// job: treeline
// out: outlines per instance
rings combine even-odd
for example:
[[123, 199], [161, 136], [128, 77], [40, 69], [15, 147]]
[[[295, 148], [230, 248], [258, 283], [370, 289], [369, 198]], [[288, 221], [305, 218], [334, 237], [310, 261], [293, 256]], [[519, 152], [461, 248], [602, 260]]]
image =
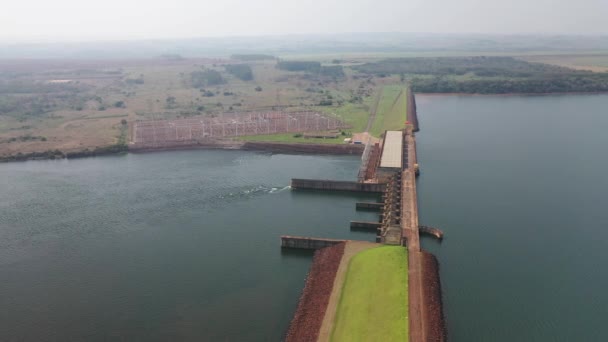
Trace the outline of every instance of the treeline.
[[444, 77], [424, 78], [415, 78], [411, 81], [412, 91], [420, 93], [461, 93], [484, 94], [530, 93], [555, 93], [578, 92], [608, 92], [608, 73], [599, 73], [597, 74], [573, 75], [563, 75], [551, 77], [539, 78], [509, 79], [487, 79], [455, 80]]
[[137, 78], [127, 78], [124, 80], [125, 84], [130, 85], [144, 84], [144, 80], [143, 75], [141, 75]]
[[319, 72], [321, 76], [336, 78], [341, 78], [345, 76], [343, 69], [343, 67], [339, 65], [335, 66], [322, 66]]
[[0, 94], [32, 94], [45, 93], [43, 94], [52, 93], [74, 93], [84, 91], [92, 88], [83, 84], [74, 82], [58, 83], [50, 83], [27, 80], [15, 79], [17, 80], [0, 79]]
[[412, 88], [415, 92], [434, 93], [467, 93], [490, 94], [521, 93], [597, 92], [603, 92], [608, 91], [608, 73], [596, 73], [540, 63], [531, 63], [510, 57], [479, 57], [394, 58], [352, 67], [357, 71], [378, 76], [387, 76], [393, 74], [400, 74], [403, 80], [407, 74], [411, 79]]
[[60, 150], [48, 150], [43, 152], [19, 153], [7, 156], [0, 156], [0, 162], [23, 161], [29, 160], [58, 159], [71, 159], [89, 157], [107, 155], [124, 153], [128, 152], [128, 146], [125, 144], [116, 144], [105, 147], [98, 147], [92, 150], [88, 149], [76, 152], [64, 152]]
[[277, 68], [282, 70], [291, 71], [302, 71], [327, 77], [339, 78], [344, 77], [343, 67], [340, 65], [326, 66], [322, 66], [320, 62], [308, 61], [279, 61], [277, 64]]
[[5, 142], [11, 143], [14, 142], [18, 141], [22, 142], [33, 141], [47, 141], [47, 138], [43, 136], [33, 136], [30, 134], [26, 134], [28, 135], [24, 135], [16, 137], [12, 137], [5, 140]]
[[474, 57], [443, 57], [429, 58], [425, 57], [413, 58], [395, 58], [387, 59], [377, 62], [364, 64], [357, 66], [353, 66], [353, 69], [365, 73], [379, 75], [399, 74], [440, 75], [459, 75], [472, 74], [479, 77], [512, 77], [523, 78], [544, 75], [566, 74], [577, 73], [585, 74], [589, 72], [575, 70], [563, 67], [538, 63], [531, 63], [510, 57], [493, 57], [478, 56]]
[[319, 71], [321, 67], [321, 63], [312, 61], [279, 61], [277, 64], [277, 68], [288, 71], [304, 71], [308, 72], [315, 73]]
[[0, 94], [0, 115], [10, 115], [18, 117], [33, 116], [40, 116], [62, 107], [67, 103], [71, 101], [76, 101], [77, 96], [70, 94], [56, 94], [52, 96], [48, 94], [27, 94], [4, 95]]
[[191, 82], [193, 87], [198, 88], [217, 85], [226, 83], [222, 76], [218, 71], [211, 69], [207, 69], [200, 71], [195, 71], [191, 73]]
[[272, 60], [277, 58], [271, 55], [261, 54], [232, 54], [230, 58], [232, 59], [244, 61], [249, 61], [268, 60]]
[[250, 66], [246, 64], [232, 64], [230, 65], [226, 65], [225, 68], [227, 72], [244, 81], [249, 81], [253, 80], [253, 74], [252, 70]]

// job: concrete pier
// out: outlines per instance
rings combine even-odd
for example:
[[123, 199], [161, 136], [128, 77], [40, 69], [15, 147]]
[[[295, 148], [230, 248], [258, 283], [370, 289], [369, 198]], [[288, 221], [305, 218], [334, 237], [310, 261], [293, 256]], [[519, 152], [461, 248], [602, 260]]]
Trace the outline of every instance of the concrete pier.
[[380, 211], [384, 208], [384, 203], [366, 202], [357, 202], [356, 205], [356, 210], [368, 210], [373, 211], [371, 210]]
[[375, 193], [382, 193], [385, 188], [385, 184], [365, 183], [361, 183], [350, 181], [317, 180], [313, 179], [291, 179], [291, 188], [297, 190], [311, 190], [334, 191], [364, 192]]
[[350, 224], [350, 228], [353, 229], [359, 229], [372, 230], [374, 231], [382, 226], [382, 222], [375, 222], [355, 221], [351, 221]]
[[420, 234], [424, 234], [433, 236], [438, 239], [441, 240], [442, 240], [443, 236], [443, 232], [439, 229], [434, 227], [424, 226], [419, 226], [419, 230]]
[[281, 247], [284, 248], [309, 249], [314, 250], [323, 248], [335, 245], [347, 241], [347, 240], [332, 239], [316, 238], [307, 237], [289, 236], [281, 236]]

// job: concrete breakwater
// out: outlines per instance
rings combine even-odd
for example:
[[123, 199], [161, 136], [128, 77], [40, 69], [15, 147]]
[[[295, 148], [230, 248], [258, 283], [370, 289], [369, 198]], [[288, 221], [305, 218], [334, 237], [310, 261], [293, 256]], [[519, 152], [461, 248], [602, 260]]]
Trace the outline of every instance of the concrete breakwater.
[[375, 232], [376, 231], [382, 226], [382, 222], [375, 222], [355, 221], [351, 221], [350, 224], [350, 228], [354, 230], [370, 230]]
[[374, 193], [382, 193], [385, 188], [385, 184], [371, 183], [360, 183], [352, 181], [315, 180], [314, 179], [291, 179], [291, 188], [297, 190], [312, 190], [335, 191], [369, 192]]
[[342, 243], [347, 241], [345, 240], [334, 239], [314, 238], [306, 237], [288, 236], [281, 236], [281, 248], [287, 248], [310, 249], [315, 250], [333, 246]]
[[352, 144], [318, 144], [296, 143], [280, 143], [258, 142], [245, 142], [241, 149], [245, 150], [264, 151], [276, 153], [291, 153], [314, 154], [328, 154], [351, 155], [361, 155], [364, 149], [364, 145]]
[[382, 211], [384, 207], [385, 203], [365, 202], [357, 202], [356, 205], [356, 210], [361, 210], [378, 211]]
[[318, 144], [296, 143], [251, 142], [241, 141], [226, 139], [207, 139], [196, 141], [177, 141], [160, 145], [135, 143], [129, 145], [129, 152], [148, 152], [178, 150], [203, 149], [247, 150], [250, 151], [260, 151], [276, 153], [315, 154], [357, 155], [361, 155], [365, 146], [353, 144]]
[[244, 142], [231, 140], [209, 139], [203, 139], [196, 141], [175, 141], [170, 143], [158, 144], [148, 143], [144, 144], [140, 143], [129, 143], [129, 152], [146, 152], [163, 151], [178, 150], [201, 149], [242, 149], [244, 145]]
[[440, 240], [443, 239], [443, 231], [442, 231], [439, 229], [434, 227], [424, 226], [420, 225], [419, 228], [420, 234], [424, 234], [433, 236], [438, 239]]

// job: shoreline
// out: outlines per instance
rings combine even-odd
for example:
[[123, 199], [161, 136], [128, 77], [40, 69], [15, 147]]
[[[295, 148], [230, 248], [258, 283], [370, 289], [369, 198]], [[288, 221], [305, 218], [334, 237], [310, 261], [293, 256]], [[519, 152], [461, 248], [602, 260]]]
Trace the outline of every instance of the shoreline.
[[290, 143], [262, 142], [209, 142], [199, 143], [178, 144], [171, 146], [163, 146], [135, 147], [131, 145], [126, 147], [113, 145], [93, 150], [88, 149], [68, 152], [57, 150], [49, 150], [41, 152], [21, 153], [3, 156], [0, 156], [0, 163], [19, 162], [38, 160], [48, 160], [77, 159], [91, 157], [117, 155], [123, 155], [131, 153], [150, 153], [167, 151], [190, 150], [237, 150], [267, 152], [273, 153], [296, 154], [337, 155], [361, 155], [364, 149], [364, 145], [347, 144], [322, 144]]
[[345, 144], [325, 144], [289, 143], [267, 142], [245, 142], [223, 141], [215, 141], [211, 142], [200, 142], [184, 144], [178, 144], [163, 146], [129, 146], [129, 153], [149, 153], [163, 151], [208, 149], [235, 150], [254, 151], [276, 153], [294, 154], [339, 155], [361, 155], [364, 149], [364, 145]]

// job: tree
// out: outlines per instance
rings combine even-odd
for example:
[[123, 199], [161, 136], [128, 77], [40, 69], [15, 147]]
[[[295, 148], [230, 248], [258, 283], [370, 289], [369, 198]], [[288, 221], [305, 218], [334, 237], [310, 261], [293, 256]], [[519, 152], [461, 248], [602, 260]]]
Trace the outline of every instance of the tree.
[[211, 69], [201, 71], [195, 71], [191, 73], [191, 82], [193, 87], [198, 88], [209, 86], [217, 85], [225, 83], [225, 81], [221, 75], [218, 71]]
[[246, 64], [234, 64], [230, 65], [226, 65], [225, 67], [226, 71], [238, 78], [244, 81], [249, 81], [253, 80], [253, 74], [252, 70], [250, 66]]
[[282, 70], [293, 71], [305, 71], [309, 72], [316, 73], [321, 69], [321, 63], [312, 61], [279, 61], [277, 64], [277, 68]]
[[166, 98], [166, 104], [167, 108], [173, 108], [175, 107], [177, 103], [176, 102], [176, 98], [174, 96], [170, 96]]

